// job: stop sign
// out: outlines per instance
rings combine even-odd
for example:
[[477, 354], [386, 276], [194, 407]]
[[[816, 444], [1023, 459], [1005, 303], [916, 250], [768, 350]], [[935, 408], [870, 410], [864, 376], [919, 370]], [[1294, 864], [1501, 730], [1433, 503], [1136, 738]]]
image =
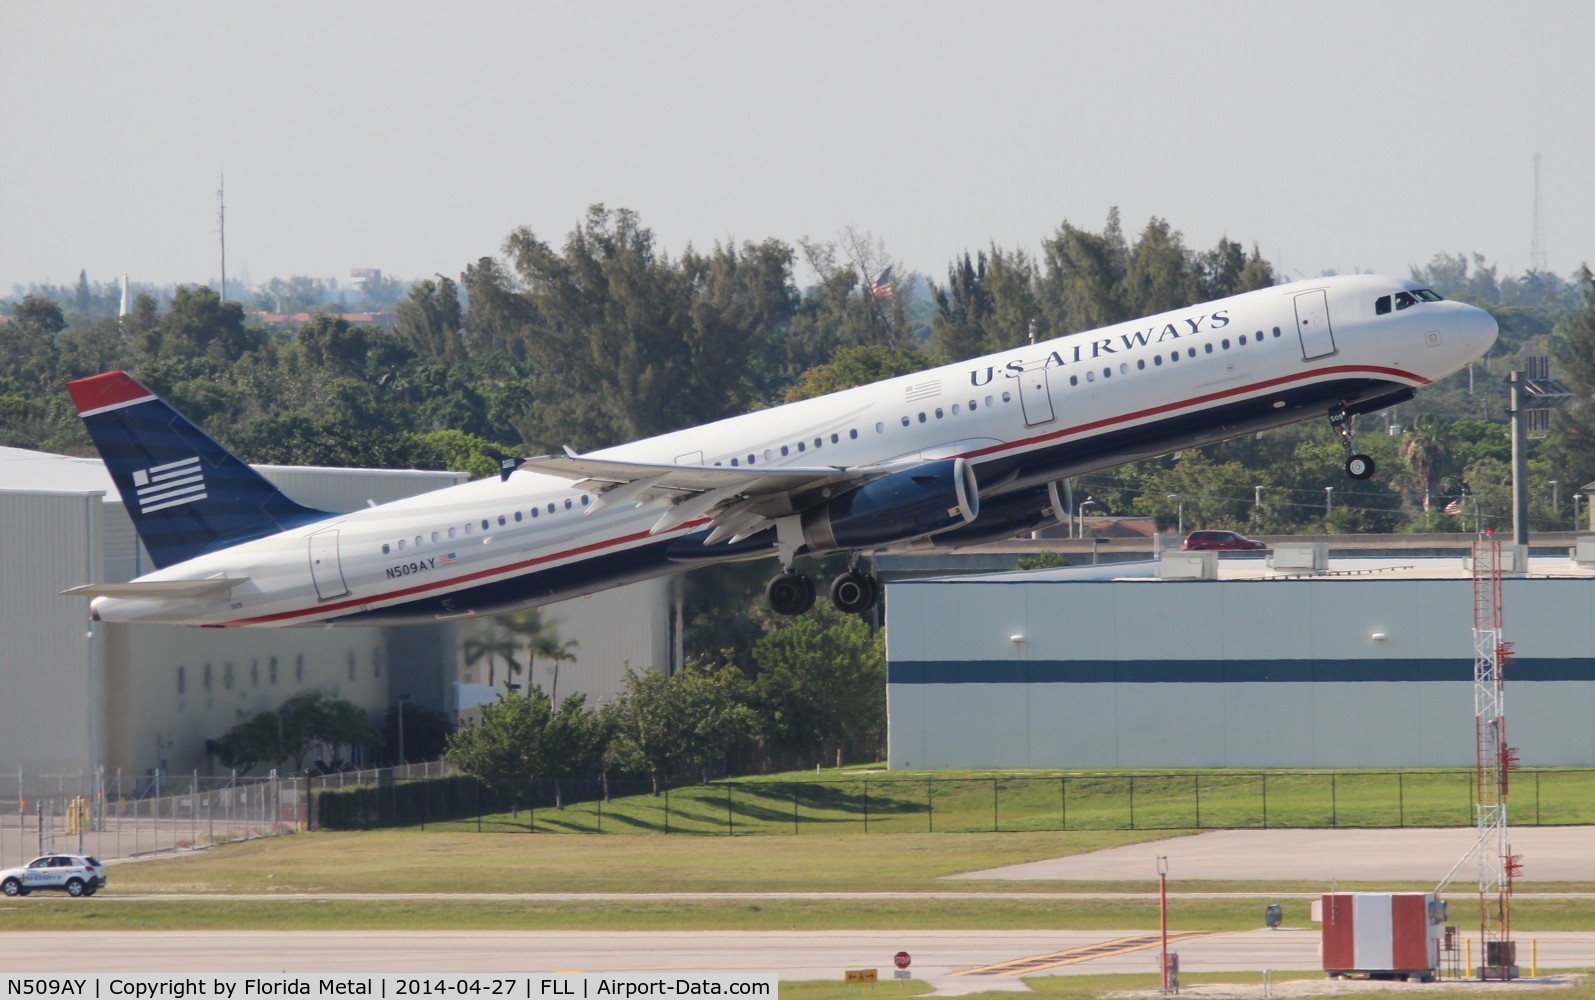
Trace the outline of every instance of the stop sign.
[[894, 962], [897, 968], [901, 969], [905, 969], [909, 967], [911, 963], [911, 957], [909, 953], [905, 951], [899, 951], [894, 957]]

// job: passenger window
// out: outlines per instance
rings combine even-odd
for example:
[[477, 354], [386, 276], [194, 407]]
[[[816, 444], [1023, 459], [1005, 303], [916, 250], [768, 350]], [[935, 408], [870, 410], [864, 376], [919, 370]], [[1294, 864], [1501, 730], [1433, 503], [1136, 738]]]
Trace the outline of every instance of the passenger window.
[[858, 433], [856, 429], [849, 429], [849, 435], [850, 439], [857, 439]]
[[1129, 369], [1128, 363], [1124, 362], [1121, 362], [1119, 368], [1120, 374], [1127, 374]]
[[968, 404], [968, 408], [970, 411], [974, 411], [978, 408], [977, 405], [977, 400], [971, 399]]
[[1247, 342], [1247, 338], [1245, 334], [1239, 336], [1238, 340], [1238, 344], [1243, 347]]
[[1392, 297], [1387, 295], [1379, 297], [1376, 301], [1376, 315], [1384, 315], [1390, 313], [1392, 309]]
[[830, 436], [831, 443], [835, 444], [839, 442], [839, 435], [836, 433], [832, 433]]
[[1224, 351], [1230, 349], [1230, 341], [1226, 338], [1221, 340], [1221, 347]]
[[1001, 398], [1004, 403], [1012, 402], [1012, 397], [1011, 392], [1005, 391], [1001, 393]]
[[572, 509], [572, 500], [568, 498], [564, 500], [563, 506], [567, 510]]
[[911, 420], [909, 416], [905, 415], [901, 418], [902, 425], [906, 427], [910, 426]]
[[514, 512], [513, 517], [516, 522], [519, 523], [523, 521], [523, 515], [521, 511], [518, 510]]
[[[464, 533], [468, 536], [473, 534], [473, 524], [467, 523], [464, 527]], [[452, 536], [452, 528], [451, 530], [451, 538]]]
[[739, 467], [739, 459], [734, 457], [730, 461], [731, 466], [735, 467]]
[[531, 515], [534, 519], [539, 517], [540, 513], [539, 509], [534, 507], [530, 510]]
[[1087, 382], [1095, 382], [1095, 372], [1089, 369], [1086, 373], [1086, 378]]
[[556, 513], [556, 504], [551, 502], [547, 504], [547, 513], [552, 514]]
[[927, 418], [926, 414], [923, 410], [918, 413], [918, 421], [921, 423], [925, 423]]
[[764, 458], [768, 461], [772, 461], [774, 457], [774, 451], [770, 448], [766, 448], [764, 452]]
[[749, 454], [746, 459], [749, 466], [755, 465], [755, 454]]
[[1197, 352], [1195, 347], [1191, 347], [1187, 349], [1187, 357], [1193, 358], [1196, 356]]
[[1163, 360], [1161, 354], [1153, 356], [1153, 362], [1154, 366], [1161, 366]]
[[1111, 377], [1112, 369], [1104, 367], [1103, 371], [1103, 375], [1105, 379]]
[[960, 410], [960, 404], [954, 403], [951, 407], [951, 411], [953, 415], [959, 415], [961, 411]]
[[1205, 344], [1204, 345], [1204, 353], [1210, 354], [1213, 353], [1213, 346], [1210, 342]]
[[580, 499], [581, 505], [585, 507], [589, 505], [591, 499], [589, 495], [583, 494]]
[[1144, 359], [1137, 359], [1137, 370], [1144, 370], [1146, 366], [1146, 363]]
[[1277, 339], [1281, 336], [1281, 331], [1280, 327], [1276, 326], [1272, 328], [1272, 333], [1273, 337]]
[[447, 531], [447, 536], [451, 539], [456, 538], [458, 533], [456, 528], [451, 526]]
[[937, 407], [934, 411], [934, 414], [937, 419], [944, 419], [944, 414], [942, 408]]
[[789, 446], [783, 445], [780, 450], [782, 456], [785, 457], [789, 455]]
[[797, 444], [797, 448], [798, 452], [802, 453], [806, 451], [806, 442], [800, 441]]
[[1072, 374], [1069, 378], [1069, 384], [1072, 386], [1078, 386], [1078, 376]]
[[498, 522], [499, 526], [505, 526], [507, 522], [506, 516], [502, 515], [498, 515]]
[[390, 553], [391, 549], [389, 543], [384, 543], [382, 546], [382, 554], [386, 555]]
[[984, 400], [985, 404], [988, 408], [994, 406], [994, 397], [989, 395]]
[[490, 530], [490, 522], [485, 519], [481, 521], [481, 528], [485, 531]]

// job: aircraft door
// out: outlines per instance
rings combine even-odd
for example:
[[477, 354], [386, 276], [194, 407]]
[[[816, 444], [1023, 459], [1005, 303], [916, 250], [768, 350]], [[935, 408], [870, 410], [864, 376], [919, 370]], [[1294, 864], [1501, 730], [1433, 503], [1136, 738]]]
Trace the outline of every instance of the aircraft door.
[[1304, 361], [1335, 354], [1337, 350], [1328, 314], [1326, 293], [1322, 288], [1294, 296], [1299, 337]]
[[1049, 377], [1049, 369], [1044, 366], [1024, 371], [1019, 377], [1020, 401], [1027, 426], [1033, 426], [1055, 420], [1055, 415], [1050, 394]]
[[339, 555], [338, 529], [333, 528], [316, 532], [309, 537], [309, 557], [312, 576], [319, 600], [323, 601], [346, 595], [349, 591], [342, 573]]

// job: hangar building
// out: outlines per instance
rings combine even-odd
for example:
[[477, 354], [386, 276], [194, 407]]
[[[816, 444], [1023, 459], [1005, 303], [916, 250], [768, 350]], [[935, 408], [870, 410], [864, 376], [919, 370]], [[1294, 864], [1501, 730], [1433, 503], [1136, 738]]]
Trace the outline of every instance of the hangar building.
[[[354, 702], [377, 717], [400, 698], [449, 713], [494, 696], [479, 683], [486, 665], [466, 662], [462, 650], [473, 629], [492, 629], [492, 621], [399, 627], [220, 629], [90, 623], [86, 599], [59, 595], [82, 582], [124, 582], [152, 568], [102, 462], [0, 447], [0, 638], [0, 773], [10, 794], [18, 774], [37, 777], [53, 791], [62, 775], [121, 772], [130, 782], [155, 772], [209, 774], [216, 765], [205, 745], [244, 717], [272, 710], [298, 691], [315, 690]], [[578, 659], [560, 679], [560, 693], [586, 691], [592, 701], [617, 691], [624, 665], [667, 667], [670, 656], [668, 581], [653, 581], [544, 609], [562, 639], [575, 641]], [[261, 472], [295, 499], [323, 510], [345, 511], [454, 484], [466, 478], [456, 473], [259, 466]], [[549, 679], [533, 664], [532, 680], [548, 687]]]
[[[887, 603], [889, 765], [894, 768], [1452, 767], [1473, 765], [1473, 582], [1461, 559], [1335, 560], [1314, 574], [1275, 574], [1259, 559], [1225, 559], [1215, 579], [1170, 580], [1153, 576], [1156, 564], [1101, 566], [893, 582]], [[1515, 660], [1505, 671], [1507, 716], [1524, 764], [1595, 766], [1595, 568], [1564, 558], [1530, 560], [1528, 573], [1503, 580], [1504, 638], [1515, 647]]]

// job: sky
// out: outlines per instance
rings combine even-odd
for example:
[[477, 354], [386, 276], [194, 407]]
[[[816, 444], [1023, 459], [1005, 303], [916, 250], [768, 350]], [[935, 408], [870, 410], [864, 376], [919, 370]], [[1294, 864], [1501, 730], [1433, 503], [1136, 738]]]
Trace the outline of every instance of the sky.
[[594, 202], [637, 211], [667, 253], [747, 240], [836, 240], [850, 227], [878, 239], [900, 268], [943, 280], [954, 257], [991, 246], [1035, 252], [1062, 221], [1097, 231], [1116, 205], [1130, 234], [1163, 217], [1199, 250], [1226, 236], [1258, 249], [1289, 277], [1362, 270], [1403, 275], [1438, 252], [1478, 252], [1508, 275], [1528, 269], [1533, 238], [1535, 153], [1542, 154], [1543, 239], [1550, 269], [1565, 276], [1595, 258], [1594, 3], [1566, 2], [1093, 2], [602, 2], [160, 2], [136, 6], [102, 0], [0, 1], [0, 296], [33, 282], [110, 281], [125, 271], [135, 284], [214, 283], [219, 273], [217, 186], [224, 175], [228, 283], [303, 275], [344, 280], [358, 267], [406, 280], [457, 274], [522, 225], [557, 246]]

